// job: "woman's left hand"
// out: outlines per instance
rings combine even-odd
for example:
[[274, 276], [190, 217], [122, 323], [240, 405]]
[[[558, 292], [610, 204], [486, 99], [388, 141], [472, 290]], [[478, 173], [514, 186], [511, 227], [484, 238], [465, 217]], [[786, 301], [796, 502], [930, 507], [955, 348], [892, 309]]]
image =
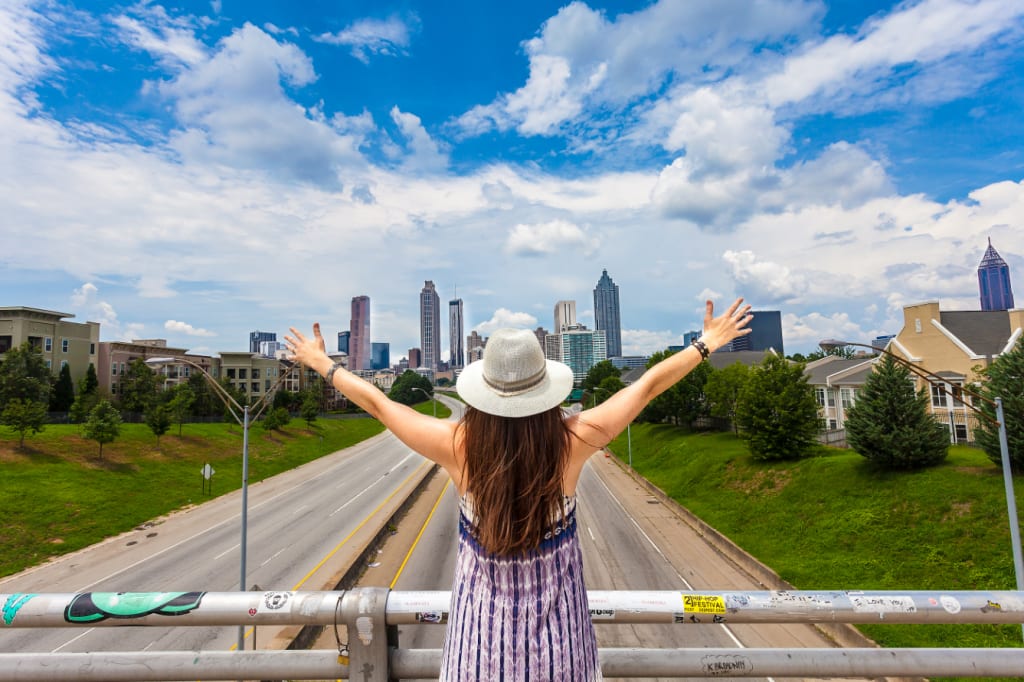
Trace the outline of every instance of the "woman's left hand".
[[326, 353], [326, 347], [321, 332], [319, 323], [313, 323], [313, 336], [309, 339], [293, 327], [289, 327], [293, 336], [285, 336], [285, 342], [288, 349], [292, 354], [293, 359], [297, 362], [316, 371], [321, 372], [325, 365], [331, 365], [330, 360]]

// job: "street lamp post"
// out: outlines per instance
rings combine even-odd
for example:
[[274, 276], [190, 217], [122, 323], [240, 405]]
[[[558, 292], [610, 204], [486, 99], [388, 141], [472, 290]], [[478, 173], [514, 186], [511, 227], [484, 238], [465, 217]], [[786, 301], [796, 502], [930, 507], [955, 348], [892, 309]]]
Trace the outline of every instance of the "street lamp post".
[[[251, 407], [257, 411], [252, 413], [248, 404], [243, 406], [215, 379], [199, 364], [182, 357], [157, 357], [144, 360], [150, 367], [163, 367], [170, 364], [184, 363], [197, 370], [215, 390], [215, 394], [219, 397], [232, 416], [243, 429], [242, 476], [241, 499], [240, 564], [240, 582], [239, 591], [246, 592], [247, 572], [247, 529], [249, 450], [249, 427], [252, 420], [258, 418], [269, 403], [268, 398], [273, 395], [284, 380], [296, 365], [284, 371], [273, 386]], [[239, 651], [244, 651], [245, 626], [239, 626], [237, 647]]]
[[[959, 401], [965, 406], [981, 418], [998, 427], [1001, 461], [1009, 518], [1009, 522], [1017, 591], [1024, 591], [1024, 555], [1022, 555], [1021, 540], [1015, 498], [1002, 400], [999, 396], [992, 400], [963, 386], [961, 390], [973, 399], [980, 400], [993, 408], [996, 416], [994, 420], [987, 414], [968, 401]], [[942, 386], [946, 383], [934, 374], [910, 361], [885, 349], [866, 344], [828, 339], [819, 343], [823, 350], [845, 346], [854, 346], [867, 348], [886, 355], [907, 368], [931, 386]], [[1021, 631], [1024, 633], [1024, 623]]]
[[423, 389], [416, 387], [411, 387], [411, 390], [416, 391], [423, 393], [426, 397], [432, 401], [433, 413], [434, 418], [436, 418], [437, 414], [436, 412], [437, 402], [436, 398], [430, 393], [427, 392]]

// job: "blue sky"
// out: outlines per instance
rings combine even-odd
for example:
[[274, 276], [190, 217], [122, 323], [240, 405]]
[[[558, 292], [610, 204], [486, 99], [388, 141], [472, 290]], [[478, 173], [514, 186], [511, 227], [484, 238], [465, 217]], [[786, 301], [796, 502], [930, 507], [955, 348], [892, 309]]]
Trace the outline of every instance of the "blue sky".
[[653, 2], [212, 2], [70, 3], [10, 1], [0, 6], [0, 116], [1, 303], [57, 310], [102, 323], [101, 340], [159, 338], [202, 354], [244, 349], [250, 330], [284, 331], [320, 320], [329, 336], [347, 327], [352, 296], [370, 295], [374, 340], [391, 342], [393, 360], [418, 344], [418, 291], [429, 278], [445, 301], [457, 294], [465, 300], [467, 327], [485, 334], [500, 326], [551, 327], [554, 301], [575, 298], [581, 322], [592, 324], [592, 291], [604, 268], [620, 287], [624, 352], [647, 355], [699, 327], [703, 300], [744, 296], [757, 308], [783, 311], [786, 352], [813, 350], [823, 337], [863, 341], [900, 330], [903, 304], [938, 299], [945, 310], [978, 308], [976, 268], [989, 239], [1009, 263], [1017, 289], [1024, 266], [1024, 40], [1024, 4], [1002, 0], [889, 2], [778, 0], [685, 0]]

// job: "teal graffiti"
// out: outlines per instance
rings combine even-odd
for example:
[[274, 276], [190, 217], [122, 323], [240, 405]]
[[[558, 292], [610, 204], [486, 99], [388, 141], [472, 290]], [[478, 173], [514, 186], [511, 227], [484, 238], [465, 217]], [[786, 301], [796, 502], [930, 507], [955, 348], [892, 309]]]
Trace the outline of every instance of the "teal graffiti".
[[126, 619], [143, 617], [152, 614], [172, 616], [186, 614], [198, 607], [206, 592], [195, 592], [109, 593], [96, 592], [75, 595], [64, 611], [65, 620], [70, 623], [88, 623], [101, 621], [110, 618]]
[[6, 599], [2, 608], [3, 619], [4, 625], [11, 625], [19, 610], [31, 599], [38, 595], [34, 594], [22, 594], [12, 594]]

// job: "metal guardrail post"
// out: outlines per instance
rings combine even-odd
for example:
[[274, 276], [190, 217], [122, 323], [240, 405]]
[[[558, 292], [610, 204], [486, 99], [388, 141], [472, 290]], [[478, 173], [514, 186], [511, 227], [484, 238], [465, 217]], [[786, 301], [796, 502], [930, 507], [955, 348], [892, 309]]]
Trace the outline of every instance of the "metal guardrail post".
[[349, 669], [351, 682], [387, 682], [391, 679], [389, 667], [388, 627], [386, 621], [386, 613], [388, 588], [378, 587], [368, 587], [346, 592], [342, 600], [341, 614], [348, 631]]

